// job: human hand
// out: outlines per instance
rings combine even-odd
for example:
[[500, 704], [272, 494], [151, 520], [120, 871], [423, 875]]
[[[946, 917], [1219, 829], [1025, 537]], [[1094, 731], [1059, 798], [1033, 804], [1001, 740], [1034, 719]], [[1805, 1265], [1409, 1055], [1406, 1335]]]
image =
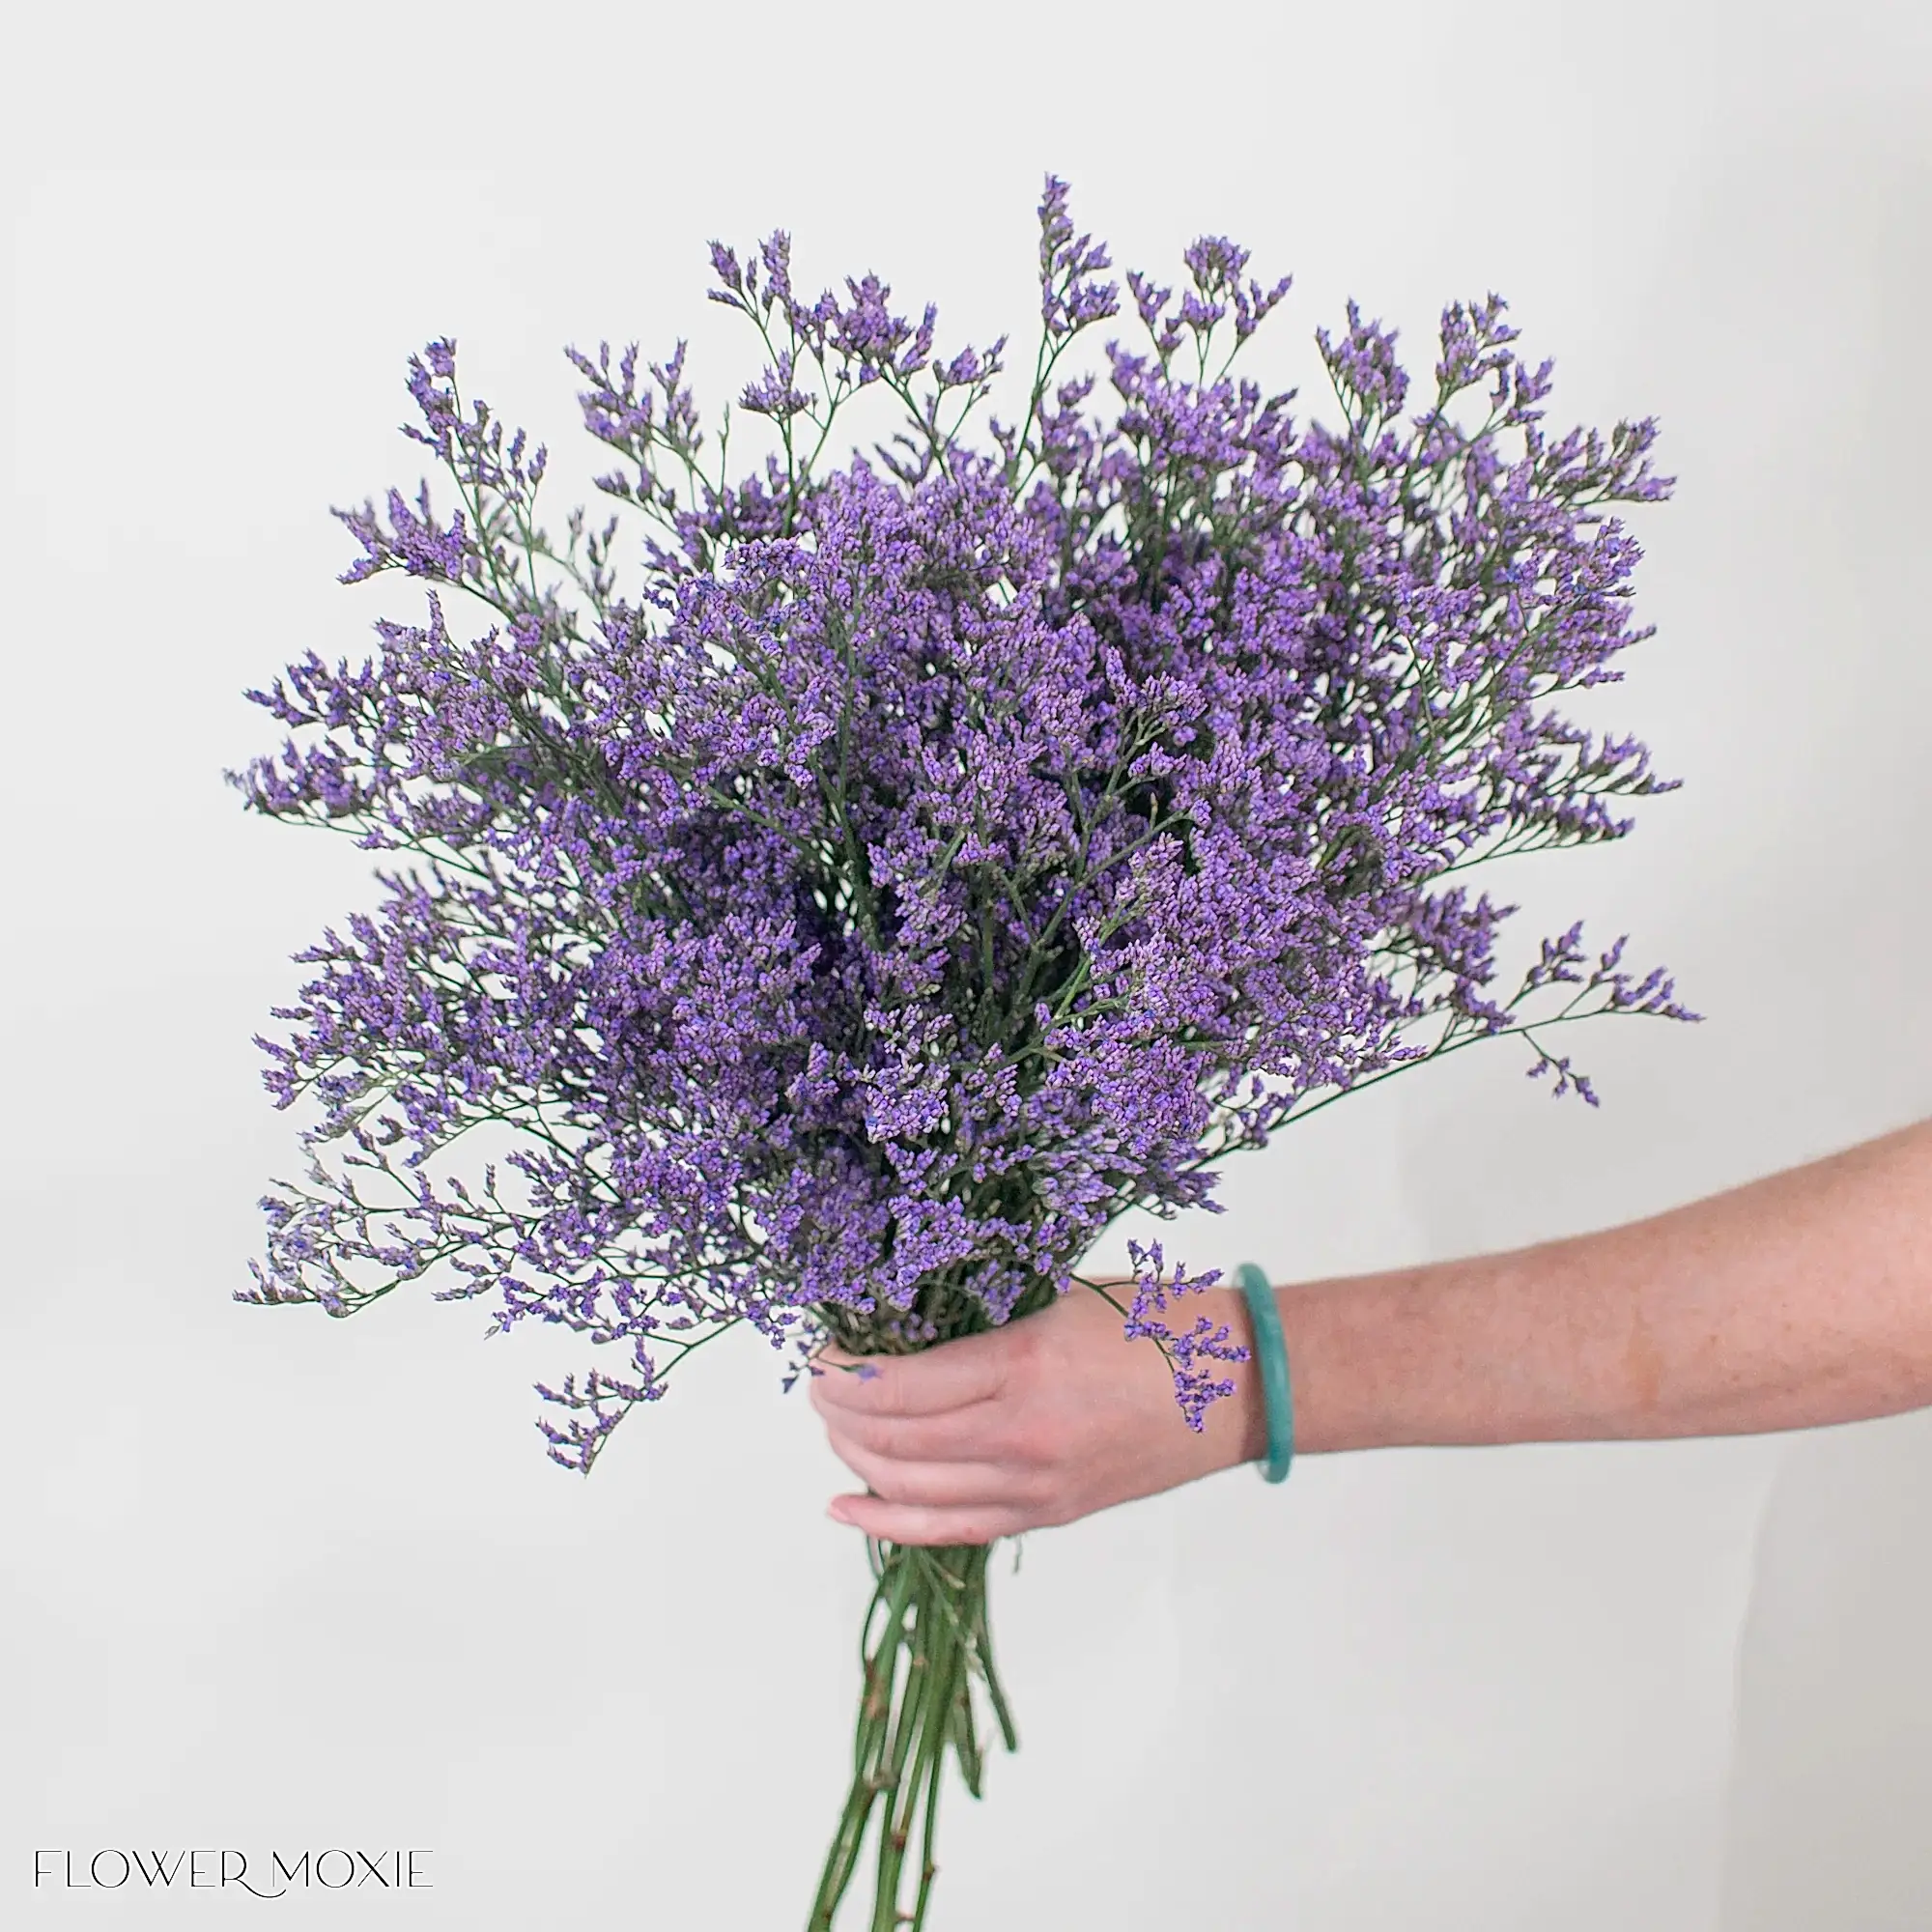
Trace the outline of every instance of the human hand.
[[[1188, 1429], [1177, 1404], [1168, 1364], [1151, 1342], [1126, 1340], [1120, 1312], [1102, 1295], [1076, 1284], [1048, 1308], [988, 1332], [945, 1343], [914, 1355], [867, 1357], [861, 1375], [856, 1358], [826, 1350], [810, 1383], [810, 1399], [825, 1422], [832, 1448], [871, 1492], [836, 1496], [828, 1513], [874, 1537], [907, 1545], [970, 1545], [1063, 1522], [1196, 1479], [1263, 1454], [1265, 1420], [1242, 1364], [1230, 1369], [1238, 1393], [1209, 1406], [1201, 1434]], [[1208, 1290], [1199, 1294], [1199, 1311], [1244, 1338], [1249, 1323], [1242, 1296], [1233, 1290]]]

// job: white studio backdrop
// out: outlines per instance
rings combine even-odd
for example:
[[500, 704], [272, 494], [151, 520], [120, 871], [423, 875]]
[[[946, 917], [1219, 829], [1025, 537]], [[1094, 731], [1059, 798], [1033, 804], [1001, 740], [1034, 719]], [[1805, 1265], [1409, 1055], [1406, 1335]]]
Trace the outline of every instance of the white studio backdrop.
[[[1932, 28], [1918, 6], [1401, 5], [1366, 12], [1268, 7], [698, 10], [66, 10], [10, 29], [4, 936], [0, 953], [0, 1923], [192, 1925], [237, 1911], [306, 1925], [764, 1927], [798, 1925], [843, 1787], [865, 1577], [860, 1541], [820, 1514], [844, 1475], [757, 1341], [708, 1351], [582, 1483], [543, 1461], [528, 1384], [577, 1363], [564, 1335], [483, 1343], [481, 1311], [400, 1295], [352, 1321], [235, 1307], [269, 1176], [292, 1170], [293, 1125], [262, 1097], [250, 1037], [297, 981], [287, 955], [369, 895], [365, 854], [243, 816], [218, 776], [271, 741], [241, 693], [305, 650], [350, 654], [416, 586], [336, 587], [351, 544], [326, 510], [418, 476], [400, 376], [424, 339], [456, 333], [469, 385], [559, 452], [561, 502], [590, 471], [561, 345], [692, 338], [699, 389], [715, 406], [753, 372], [704, 287], [704, 242], [792, 230], [804, 282], [874, 267], [956, 341], [1030, 328], [1035, 201], [1050, 167], [1121, 265], [1166, 269], [1196, 233], [1227, 232], [1297, 285], [1264, 340], [1290, 381], [1352, 292], [1426, 370], [1442, 303], [1500, 290], [1531, 354], [1558, 358], [1552, 427], [1657, 413], [1677, 500], [1636, 512], [1645, 644], [1591, 716], [1634, 727], [1685, 782], [1625, 845], [1520, 873], [1522, 923], [1633, 932], [1633, 954], [1669, 962], [1705, 1026], [1601, 1028], [1581, 1044], [1605, 1104], [1552, 1103], [1507, 1042], [1356, 1099], [1227, 1173], [1227, 1211], [1162, 1230], [1172, 1255], [1307, 1276], [1398, 1264], [1612, 1224], [1818, 1154], [1932, 1111], [1925, 723], [1932, 706], [1922, 490], [1932, 264]], [[1322, 1932], [1904, 1932], [1932, 1922], [1932, 1415], [1777, 1439], [1309, 1458], [1280, 1492], [1241, 1473], [1032, 1539], [995, 1602], [1024, 1747], [946, 1811], [936, 1932], [1203, 1925]], [[434, 1890], [247, 1897], [34, 1888], [36, 1849], [427, 1847]]]

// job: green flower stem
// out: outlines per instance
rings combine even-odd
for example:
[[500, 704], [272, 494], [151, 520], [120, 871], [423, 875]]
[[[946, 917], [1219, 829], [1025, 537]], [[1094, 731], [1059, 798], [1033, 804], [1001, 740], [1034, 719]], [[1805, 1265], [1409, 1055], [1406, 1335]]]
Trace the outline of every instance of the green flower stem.
[[[1017, 1743], [1003, 1690], [993, 1673], [987, 1633], [987, 1548], [932, 1548], [877, 1545], [878, 1580], [866, 1618], [862, 1654], [864, 1679], [855, 1733], [852, 1783], [825, 1864], [809, 1921], [809, 1932], [830, 1932], [838, 1907], [851, 1885], [867, 1833], [878, 1812], [875, 1883], [867, 1932], [923, 1928], [937, 1866], [934, 1858], [937, 1802], [950, 1747], [973, 1796], [980, 1794], [983, 1768], [972, 1706], [974, 1678], [984, 1686], [1009, 1749]], [[917, 1844], [917, 1864], [907, 1858]]]

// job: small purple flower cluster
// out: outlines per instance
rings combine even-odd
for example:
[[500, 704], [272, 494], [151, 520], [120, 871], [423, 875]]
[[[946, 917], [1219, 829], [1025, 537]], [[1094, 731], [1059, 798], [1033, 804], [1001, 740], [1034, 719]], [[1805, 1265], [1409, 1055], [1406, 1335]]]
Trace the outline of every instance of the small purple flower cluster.
[[[617, 518], [554, 541], [535, 520], [546, 454], [459, 393], [453, 343], [434, 342], [410, 365], [416, 427], [455, 488], [446, 523], [422, 493], [338, 513], [362, 549], [345, 582], [399, 571], [430, 584], [424, 623], [379, 622], [377, 652], [356, 667], [310, 656], [254, 697], [292, 734], [232, 781], [267, 814], [332, 825], [412, 863], [380, 876], [385, 897], [298, 957], [314, 967], [266, 1075], [277, 1103], [319, 1102], [308, 1181], [268, 1198], [269, 1251], [243, 1299], [350, 1310], [438, 1269], [444, 1296], [491, 1296], [497, 1330], [533, 1315], [616, 1348], [622, 1366], [549, 1388], [551, 1455], [578, 1469], [684, 1352], [740, 1322], [782, 1345], [910, 1350], [1030, 1312], [1067, 1288], [1098, 1233], [1127, 1210], [1211, 1207], [1212, 1164], [1347, 1093], [1479, 1039], [1514, 1032], [1562, 1091], [1595, 1096], [1546, 1034], [1595, 1013], [1684, 1015], [1667, 979], [1555, 938], [1507, 998], [1497, 988], [1501, 906], [1456, 876], [1487, 859], [1621, 837], [1620, 802], [1664, 788], [1636, 742], [1587, 734], [1549, 708], [1554, 694], [1616, 677], [1638, 548], [1605, 505], [1662, 498], [1649, 421], [1550, 440], [1540, 426], [1551, 370], [1517, 359], [1499, 298], [1444, 311], [1433, 394], [1410, 415], [1393, 334], [1350, 306], [1346, 334], [1316, 336], [1342, 423], [1306, 426], [1230, 365], [1290, 286], [1244, 280], [1246, 251], [1217, 237], [1188, 248], [1181, 292], [1127, 276], [1143, 342], [1106, 344], [1107, 409], [1066, 353], [1121, 306], [1105, 250], [1073, 229], [1062, 182], [1041, 202], [1039, 349], [1020, 420], [986, 419], [1007, 344], [936, 355], [934, 309], [912, 323], [870, 275], [806, 301], [780, 233], [747, 258], [714, 244], [712, 297], [749, 319], [766, 353], [738, 408], [767, 422], [770, 453], [742, 477], [706, 444], [683, 362], [575, 353], [585, 428], [619, 459], [598, 487], [643, 521], [637, 587], [618, 593]], [[1171, 1322], [1177, 1298], [1217, 1277], [1173, 1268], [1146, 1248], [1127, 1328], [1163, 1346], [1193, 1427], [1242, 1352], [1223, 1327]], [[825, 459], [838, 412], [865, 389], [894, 398], [898, 433], [838, 468]], [[515, 1145], [468, 1184], [445, 1157], [486, 1123]], [[488, 609], [481, 636], [451, 628], [450, 592]]]

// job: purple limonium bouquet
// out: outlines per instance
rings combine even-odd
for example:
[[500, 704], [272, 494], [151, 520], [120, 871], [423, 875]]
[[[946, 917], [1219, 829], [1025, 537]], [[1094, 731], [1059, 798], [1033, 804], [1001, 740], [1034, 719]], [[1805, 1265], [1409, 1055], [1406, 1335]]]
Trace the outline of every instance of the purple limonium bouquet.
[[[712, 298], [745, 317], [764, 354], [738, 410], [763, 420], [764, 459], [739, 476], [702, 433], [684, 360], [573, 353], [586, 428], [618, 461], [597, 483], [621, 508], [598, 530], [574, 509], [558, 541], [537, 520], [547, 454], [459, 391], [453, 342], [434, 341], [409, 366], [417, 425], [454, 492], [338, 512], [361, 550], [344, 582], [397, 572], [428, 582], [421, 622], [384, 621], [359, 666], [309, 656], [254, 697], [293, 735], [231, 780], [267, 814], [332, 827], [409, 862], [380, 874], [382, 900], [297, 956], [313, 968], [265, 1075], [277, 1103], [314, 1102], [307, 1178], [267, 1198], [268, 1249], [242, 1299], [349, 1314], [422, 1276], [492, 1305], [494, 1333], [533, 1317], [579, 1331], [612, 1360], [541, 1388], [550, 1455], [579, 1471], [692, 1349], [746, 1323], [805, 1365], [826, 1340], [856, 1355], [913, 1350], [1029, 1315], [1075, 1287], [1096, 1236], [1126, 1211], [1213, 1208], [1214, 1163], [1346, 1094], [1480, 1040], [1513, 1034], [1555, 1089], [1595, 1100], [1558, 1031], [1593, 1014], [1686, 1016], [1661, 972], [1638, 976], [1570, 929], [1500, 978], [1502, 906], [1459, 876], [1497, 857], [1620, 838], [1619, 802], [1665, 788], [1635, 741], [1589, 734], [1549, 707], [1556, 694], [1616, 678], [1638, 548], [1605, 505], [1660, 499], [1651, 420], [1550, 440], [1540, 426], [1551, 370], [1520, 361], [1499, 298], [1444, 310], [1433, 389], [1413, 409], [1392, 332], [1360, 317], [1316, 338], [1340, 422], [1306, 425], [1231, 365], [1290, 285], [1245, 280], [1246, 251], [1218, 237], [1195, 242], [1177, 291], [1126, 275], [1138, 336], [1105, 344], [1106, 405], [1068, 351], [1122, 307], [1105, 250], [1073, 230], [1064, 183], [1049, 178], [1040, 210], [1040, 332], [1013, 422], [992, 416], [1007, 343], [936, 354], [934, 308], [911, 321], [872, 275], [807, 300], [780, 232], [746, 258], [714, 244]], [[987, 1635], [987, 1549], [876, 1546], [852, 1782], [809, 1921], [829, 1928], [877, 1814], [872, 1927], [924, 1923], [945, 1758], [980, 1791], [982, 1703], [1014, 1743]], [[1187, 1302], [1213, 1280], [1136, 1244], [1122, 1324], [1166, 1353], [1181, 1425], [1197, 1427], [1246, 1350]], [[870, 455], [827, 461], [839, 414], [869, 389], [895, 419]], [[509, 1150], [467, 1179], [453, 1158], [478, 1126]], [[642, 540], [620, 571], [623, 512]]]

